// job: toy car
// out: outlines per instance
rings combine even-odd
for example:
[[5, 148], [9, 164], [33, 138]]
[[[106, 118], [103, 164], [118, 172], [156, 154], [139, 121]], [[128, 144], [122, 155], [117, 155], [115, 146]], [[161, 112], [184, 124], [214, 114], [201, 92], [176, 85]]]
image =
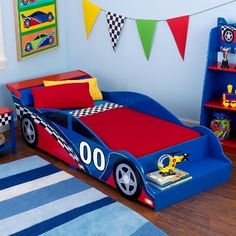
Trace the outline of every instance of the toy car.
[[[200, 126], [190, 128], [182, 124], [175, 116], [153, 99], [141, 94], [130, 92], [102, 92], [104, 100], [96, 101], [94, 107], [68, 110], [48, 109], [35, 109], [31, 89], [42, 86], [44, 80], [66, 80], [92, 78], [88, 73], [81, 71], [73, 71], [40, 78], [8, 84], [7, 88], [11, 91], [24, 140], [30, 145], [40, 148], [69, 164], [81, 170], [119, 190], [122, 195], [129, 199], [135, 199], [157, 210], [162, 209], [226, 181], [230, 178], [231, 170], [231, 162], [224, 154], [217, 138], [211, 130]], [[192, 176], [191, 180], [172, 187], [163, 191], [151, 184], [146, 177], [146, 174], [157, 170], [156, 163], [163, 154], [174, 153], [179, 150], [189, 154], [189, 161], [179, 163], [178, 167]]]
[[24, 22], [24, 27], [27, 28], [28, 28], [35, 25], [41, 24], [47, 22], [52, 22], [54, 20], [54, 16], [53, 16], [52, 12], [45, 13], [41, 11], [37, 11], [32, 14], [28, 16], [25, 16], [23, 13], [21, 16]]
[[25, 51], [28, 52], [32, 51], [31, 50], [39, 48], [44, 46], [51, 45], [54, 43], [54, 33], [52, 33], [47, 35], [45, 34], [41, 34], [36, 37], [35, 38], [35, 39], [30, 42], [26, 43], [25, 47]]
[[33, 3], [39, 0], [21, 0], [21, 2], [23, 5], [27, 5], [29, 3]]

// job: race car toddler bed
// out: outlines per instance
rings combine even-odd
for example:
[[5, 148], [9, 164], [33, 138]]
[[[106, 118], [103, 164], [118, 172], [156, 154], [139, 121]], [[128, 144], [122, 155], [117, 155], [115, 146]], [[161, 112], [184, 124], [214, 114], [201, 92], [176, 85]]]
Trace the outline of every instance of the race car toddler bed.
[[[153, 208], [159, 210], [213, 187], [228, 180], [231, 173], [231, 162], [223, 153], [220, 143], [212, 132], [206, 128], [199, 126], [191, 128], [185, 126], [172, 114], [157, 102], [144, 95], [131, 92], [99, 92], [92, 88], [95, 82], [90, 75], [82, 71], [73, 71], [40, 78], [8, 84], [7, 88], [11, 91], [23, 137], [28, 144], [42, 149], [119, 190], [121, 194], [130, 199], [136, 199]], [[146, 179], [146, 174], [157, 170], [157, 160], [164, 154], [171, 153], [179, 151], [189, 154], [189, 161], [179, 164], [180, 169], [187, 171], [193, 178], [188, 181], [164, 190], [157, 188]], [[61, 85], [56, 85], [57, 83], [74, 80], [75, 84]], [[69, 89], [68, 101], [64, 99], [64, 88]], [[44, 81], [52, 81], [52, 86], [47, 88], [43, 86]], [[77, 96], [83, 96], [79, 100]], [[88, 91], [89, 96], [84, 91]], [[84, 85], [77, 85], [79, 83]]]

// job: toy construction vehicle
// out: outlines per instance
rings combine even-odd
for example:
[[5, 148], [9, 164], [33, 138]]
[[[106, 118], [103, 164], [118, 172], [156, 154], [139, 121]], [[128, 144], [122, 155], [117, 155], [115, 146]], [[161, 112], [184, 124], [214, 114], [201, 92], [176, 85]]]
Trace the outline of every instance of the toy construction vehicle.
[[177, 164], [183, 161], [189, 160], [188, 159], [187, 157], [190, 155], [186, 153], [177, 155], [181, 152], [174, 152], [176, 153], [165, 154], [160, 157], [157, 164], [158, 168], [160, 172], [159, 172], [162, 176], [175, 175], [175, 171], [174, 171]]

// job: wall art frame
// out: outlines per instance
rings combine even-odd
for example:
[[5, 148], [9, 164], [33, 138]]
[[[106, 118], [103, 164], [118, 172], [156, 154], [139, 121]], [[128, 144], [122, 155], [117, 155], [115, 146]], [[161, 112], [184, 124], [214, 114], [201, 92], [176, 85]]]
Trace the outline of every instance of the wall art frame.
[[17, 53], [17, 58], [19, 61], [39, 54], [57, 48], [59, 45], [58, 20], [57, 11], [57, 0], [14, 0], [15, 24], [16, 31]]

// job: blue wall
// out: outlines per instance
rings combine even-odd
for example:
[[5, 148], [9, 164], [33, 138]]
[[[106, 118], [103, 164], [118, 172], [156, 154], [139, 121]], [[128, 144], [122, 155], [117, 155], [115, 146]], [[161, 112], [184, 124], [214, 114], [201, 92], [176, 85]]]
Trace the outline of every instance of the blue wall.
[[[172, 36], [166, 22], [159, 22], [149, 62], [145, 58], [134, 21], [127, 20], [116, 53], [113, 52], [107, 28], [105, 13], [100, 13], [89, 40], [86, 39], [85, 34], [81, 0], [58, 0], [59, 23], [60, 29], [60, 48], [50, 52], [22, 62], [17, 62], [16, 54], [14, 20], [12, 1], [8, 0], [1, 0], [3, 11], [3, 21], [6, 55], [9, 61], [6, 69], [0, 72], [0, 105], [9, 105], [11, 100], [9, 94], [4, 87], [5, 83], [73, 69], [83, 69], [98, 77], [102, 90], [130, 90], [144, 93], [159, 101], [179, 117], [194, 120], [199, 120], [201, 97], [206, 61], [209, 30], [216, 25], [218, 16], [223, 16], [230, 22], [236, 22], [235, 11], [236, 7], [235, 3], [215, 10], [191, 17], [186, 51], [185, 62], [182, 61]], [[131, 17], [138, 18], [164, 19], [193, 13], [227, 1], [223, 0], [205, 1], [173, 0], [169, 1], [159, 0], [138, 1], [134, 0], [125, 1], [113, 0], [106, 1], [98, 0], [89, 0], [105, 9]]]
[[[134, 21], [127, 20], [122, 33], [116, 54], [113, 51], [108, 32], [105, 14], [103, 11], [99, 16], [89, 39], [90, 40], [86, 40], [83, 22], [83, 16], [81, 6], [81, 1], [75, 0], [69, 0], [68, 12], [74, 13], [68, 19], [68, 40], [70, 40], [70, 46], [68, 49], [70, 69], [74, 69], [78, 67], [88, 71], [99, 78], [101, 87], [107, 90], [130, 90], [142, 92], [148, 95], [159, 101], [179, 117], [194, 120], [199, 120], [201, 97], [205, 68], [207, 52], [208, 37], [210, 29], [216, 26], [217, 16], [222, 16], [232, 22], [236, 22], [235, 10], [236, 8], [236, 3], [198, 15], [190, 18], [189, 31], [186, 51], [185, 62], [181, 60], [178, 50], [166, 22], [160, 22], [157, 26], [157, 30], [149, 62], [145, 58]], [[127, 1], [111, 0], [107, 1], [99, 0], [90, 0], [102, 8], [134, 18], [165, 19], [183, 15], [190, 14], [227, 1], [223, 0], [206, 1], [202, 0], [173, 0], [169, 1], [161, 0], [152, 0], [144, 1], [131, 0]]]
[[66, 71], [68, 67], [67, 52], [66, 22], [66, 14], [65, 10], [67, 1], [65, 0], [58, 0], [58, 6], [60, 30], [60, 48], [44, 54], [22, 61], [17, 61], [17, 55], [16, 46], [14, 17], [13, 4], [13, 0], [1, 0], [0, 2], [2, 9], [2, 14], [3, 34], [4, 38], [5, 54], [8, 60], [7, 64], [6, 69], [0, 71], [0, 105], [8, 106], [12, 106], [11, 98], [9, 93], [5, 87], [6, 83], [47, 75], [52, 73], [56, 73]]

